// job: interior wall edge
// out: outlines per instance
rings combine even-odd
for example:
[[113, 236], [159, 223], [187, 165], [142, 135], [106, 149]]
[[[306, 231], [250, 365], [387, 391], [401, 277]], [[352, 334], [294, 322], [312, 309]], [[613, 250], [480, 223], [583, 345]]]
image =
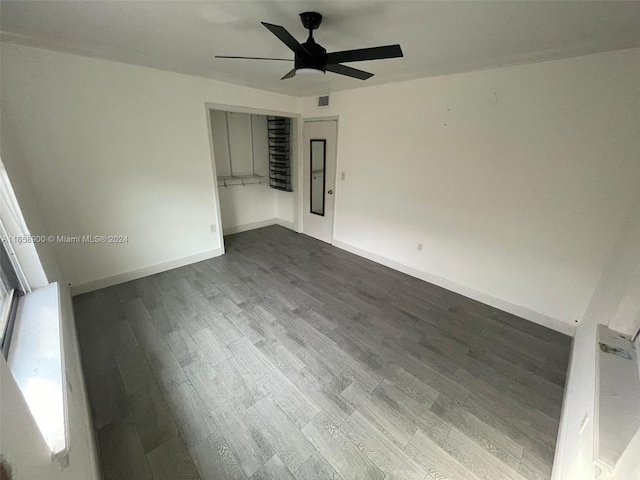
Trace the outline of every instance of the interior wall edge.
[[276, 218], [276, 224], [288, 229], [292, 230], [297, 231], [294, 226], [294, 223], [278, 218]]
[[576, 326], [553, 316], [533, 310], [527, 307], [515, 304], [499, 298], [438, 276], [412, 267], [341, 241], [334, 238], [333, 246], [344, 250], [419, 279], [423, 280], [464, 296], [499, 309], [569, 336], [574, 337], [576, 330]]
[[221, 255], [225, 252], [222, 247], [192, 255], [157, 264], [103, 278], [75, 285], [70, 285], [71, 296], [75, 296], [141, 278], [194, 263], [216, 257]]
[[243, 232], [264, 227], [270, 226], [276, 224], [277, 219], [275, 217], [269, 219], [237, 225], [225, 228], [223, 230], [224, 236]]

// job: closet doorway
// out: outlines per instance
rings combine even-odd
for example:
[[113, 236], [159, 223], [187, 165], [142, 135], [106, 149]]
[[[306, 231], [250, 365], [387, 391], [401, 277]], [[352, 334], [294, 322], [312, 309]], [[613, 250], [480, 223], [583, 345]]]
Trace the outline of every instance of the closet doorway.
[[298, 222], [297, 177], [298, 117], [291, 114], [219, 105], [207, 105], [209, 129], [212, 149], [212, 167], [215, 179], [215, 194], [219, 208], [220, 241], [223, 246], [223, 236], [276, 224], [296, 231]]

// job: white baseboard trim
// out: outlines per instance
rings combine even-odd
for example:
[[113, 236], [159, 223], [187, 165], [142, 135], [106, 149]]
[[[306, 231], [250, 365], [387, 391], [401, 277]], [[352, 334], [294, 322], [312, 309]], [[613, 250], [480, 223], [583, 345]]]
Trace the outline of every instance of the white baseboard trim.
[[539, 312], [526, 307], [514, 304], [507, 301], [462, 285], [438, 276], [409, 266], [382, 256], [359, 248], [334, 238], [332, 245], [338, 248], [368, 259], [411, 276], [439, 286], [451, 291], [533, 322], [570, 336], [575, 336], [576, 326], [568, 323], [550, 315]]
[[229, 235], [243, 232], [273, 225], [277, 223], [277, 218], [272, 218], [270, 219], [248, 223], [225, 228], [223, 228], [223, 235]]
[[294, 226], [293, 222], [289, 222], [279, 218], [276, 219], [276, 224], [284, 227], [291, 230], [294, 230]]
[[273, 225], [280, 225], [286, 228], [293, 230], [293, 223], [277, 218], [273, 218], [269, 219], [240, 225], [229, 227], [223, 229], [223, 235], [229, 235], [239, 233], [251, 230], [265, 227]]
[[100, 279], [76, 285], [70, 285], [70, 291], [72, 296], [74, 296], [123, 283], [147, 276], [159, 273], [222, 255], [224, 249], [218, 248], [216, 249], [207, 251], [181, 258], [142, 268]]

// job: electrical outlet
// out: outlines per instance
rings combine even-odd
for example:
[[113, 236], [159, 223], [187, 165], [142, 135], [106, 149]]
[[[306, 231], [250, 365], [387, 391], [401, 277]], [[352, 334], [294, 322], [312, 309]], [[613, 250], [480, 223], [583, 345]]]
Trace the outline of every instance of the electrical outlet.
[[217, 229], [215, 224], [211, 224], [210, 227], [210, 233], [212, 233], [212, 234], [217, 232]]
[[417, 250], [422, 251], [423, 249], [423, 244], [419, 243], [417, 246]]
[[345, 181], [346, 174], [344, 173], [346, 172], [341, 172], [341, 181]]

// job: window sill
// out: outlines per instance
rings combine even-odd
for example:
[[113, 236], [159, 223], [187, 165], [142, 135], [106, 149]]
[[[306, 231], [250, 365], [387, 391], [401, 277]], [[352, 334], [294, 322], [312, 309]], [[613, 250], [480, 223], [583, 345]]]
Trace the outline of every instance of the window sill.
[[20, 299], [16, 316], [7, 363], [44, 438], [53, 454], [57, 456], [62, 454], [67, 450], [66, 389], [63, 372], [63, 357], [60, 324], [61, 315], [59, 287], [56, 282], [27, 294]]
[[630, 338], [610, 329], [604, 325], [599, 325], [597, 334], [596, 385], [596, 399], [594, 419], [596, 429], [594, 433], [595, 445], [595, 464], [610, 476], [615, 473], [618, 462], [628, 449], [634, 437], [640, 430], [640, 413], [637, 408], [640, 403], [640, 361], [636, 347]]

